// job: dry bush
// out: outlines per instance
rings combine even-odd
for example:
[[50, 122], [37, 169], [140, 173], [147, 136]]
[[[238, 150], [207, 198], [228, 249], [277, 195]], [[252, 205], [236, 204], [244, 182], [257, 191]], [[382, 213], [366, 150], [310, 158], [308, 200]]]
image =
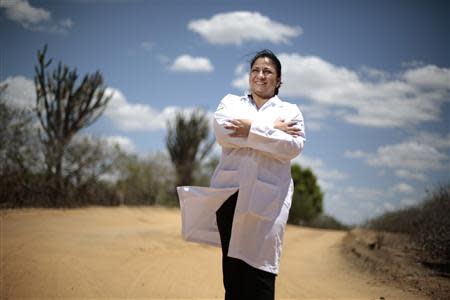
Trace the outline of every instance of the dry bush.
[[424, 203], [420, 206], [420, 213], [415, 222], [416, 231], [412, 233], [413, 239], [428, 253], [437, 259], [443, 259], [450, 262], [450, 185], [440, 187], [429, 195]]
[[385, 213], [375, 218], [368, 221], [364, 227], [377, 230], [384, 231], [403, 233], [412, 234], [416, 229], [415, 222], [420, 214], [420, 207], [409, 207], [399, 210]]
[[424, 202], [416, 206], [403, 209], [398, 211], [388, 212], [369, 221], [364, 227], [381, 231], [396, 232], [405, 233], [411, 236], [412, 240], [428, 255], [439, 261], [444, 261], [450, 263], [450, 184], [445, 184], [438, 187], [433, 191], [429, 193]]

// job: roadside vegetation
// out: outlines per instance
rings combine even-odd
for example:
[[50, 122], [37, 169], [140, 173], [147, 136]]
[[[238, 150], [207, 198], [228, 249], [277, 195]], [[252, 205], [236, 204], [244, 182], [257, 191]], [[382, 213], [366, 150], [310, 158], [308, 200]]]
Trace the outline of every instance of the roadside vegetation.
[[408, 235], [421, 251], [425, 263], [432, 265], [450, 274], [450, 184], [442, 184], [429, 191], [423, 202], [417, 205], [406, 208], [396, 211], [386, 213], [368, 221], [364, 227], [380, 231], [403, 233]]

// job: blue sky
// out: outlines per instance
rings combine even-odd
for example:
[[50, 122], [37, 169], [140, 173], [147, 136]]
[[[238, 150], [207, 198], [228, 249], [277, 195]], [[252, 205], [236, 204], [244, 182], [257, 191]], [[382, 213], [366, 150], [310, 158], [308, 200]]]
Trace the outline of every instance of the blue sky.
[[425, 190], [449, 181], [450, 134], [449, 73], [450, 6], [447, 1], [177, 1], [93, 1], [85, 0], [45, 1], [1, 0], [0, 5], [0, 83], [8, 83], [7, 97], [14, 105], [25, 106], [34, 104], [33, 72], [37, 50], [48, 44], [48, 56], [78, 69], [80, 75], [101, 70], [109, 90], [115, 94], [104, 115], [83, 133], [102, 137], [142, 156], [164, 150], [165, 125], [177, 110], [187, 110], [200, 106], [212, 114], [221, 98], [228, 93], [241, 94], [245, 91], [248, 62], [255, 51], [265, 48], [273, 50], [280, 57], [283, 66], [281, 98], [299, 105], [305, 117], [307, 141], [304, 153], [295, 161], [314, 170], [325, 193], [325, 212], [347, 223], [358, 223], [386, 211], [418, 203], [425, 196]]

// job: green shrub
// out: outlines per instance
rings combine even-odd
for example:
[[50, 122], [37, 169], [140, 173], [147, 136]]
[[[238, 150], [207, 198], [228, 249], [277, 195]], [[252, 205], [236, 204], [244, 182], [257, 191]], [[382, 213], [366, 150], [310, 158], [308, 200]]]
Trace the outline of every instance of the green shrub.
[[288, 219], [288, 224], [301, 225], [306, 224], [313, 219], [323, 211], [323, 193], [317, 181], [317, 178], [311, 169], [302, 167], [294, 163], [291, 168], [291, 172], [294, 185], [294, 191]]

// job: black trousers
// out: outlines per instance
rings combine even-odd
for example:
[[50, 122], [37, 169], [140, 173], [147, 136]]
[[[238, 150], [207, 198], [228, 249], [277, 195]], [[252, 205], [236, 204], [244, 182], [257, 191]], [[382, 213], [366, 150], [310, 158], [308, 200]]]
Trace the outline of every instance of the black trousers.
[[222, 258], [223, 280], [225, 291], [225, 300], [273, 300], [275, 293], [275, 274], [258, 269], [253, 267], [241, 260], [227, 256], [231, 233], [232, 225], [238, 193], [238, 191], [226, 200], [216, 213], [217, 223], [221, 239], [222, 253]]

